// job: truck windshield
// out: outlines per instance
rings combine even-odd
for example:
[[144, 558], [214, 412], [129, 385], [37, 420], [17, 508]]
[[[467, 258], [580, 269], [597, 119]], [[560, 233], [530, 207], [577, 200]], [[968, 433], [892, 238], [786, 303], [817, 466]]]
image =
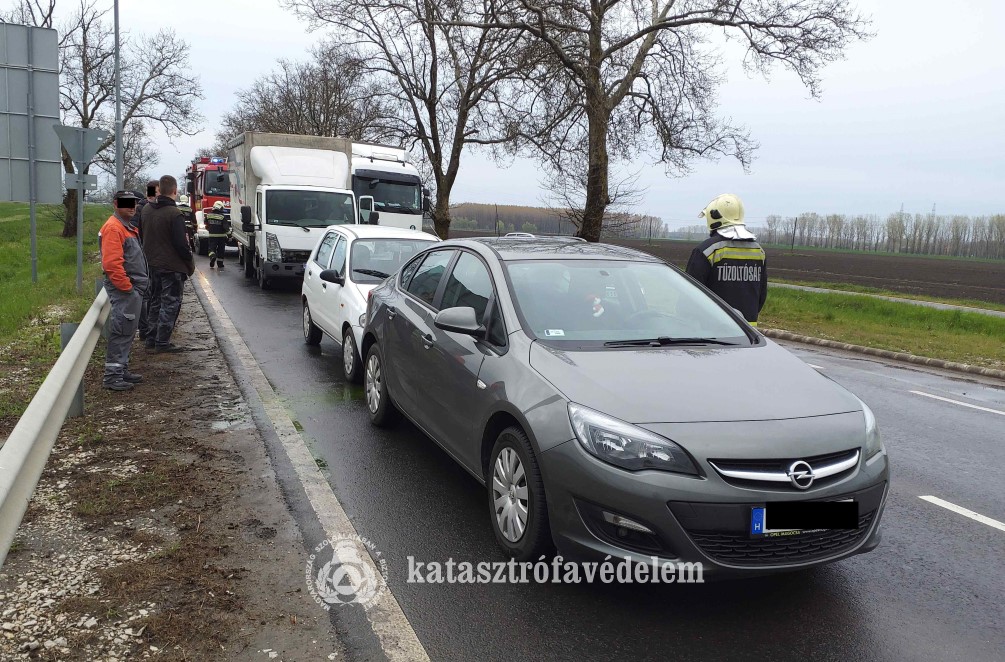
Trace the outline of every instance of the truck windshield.
[[421, 189], [418, 183], [405, 183], [364, 177], [353, 176], [353, 188], [357, 197], [366, 195], [373, 196], [375, 209], [380, 212], [414, 214], [421, 214]]
[[229, 176], [225, 171], [205, 171], [204, 176], [204, 195], [230, 197], [230, 189]]
[[351, 224], [355, 222], [353, 197], [346, 193], [304, 190], [271, 190], [266, 192], [265, 205], [266, 223], [272, 225], [314, 228], [326, 227], [330, 225]]

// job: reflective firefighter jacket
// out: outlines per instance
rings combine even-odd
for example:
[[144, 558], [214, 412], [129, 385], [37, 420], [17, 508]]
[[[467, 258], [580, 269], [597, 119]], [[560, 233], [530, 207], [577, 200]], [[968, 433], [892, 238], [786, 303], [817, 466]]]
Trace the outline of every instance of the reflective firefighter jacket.
[[748, 322], [756, 325], [759, 313], [766, 300], [767, 292], [767, 277], [765, 252], [754, 239], [737, 240], [725, 238], [717, 233], [713, 234], [692, 251], [686, 269], [687, 273], [703, 284], [743, 315]]
[[204, 219], [206, 228], [210, 237], [227, 237], [231, 229], [231, 222], [228, 214], [212, 210], [204, 213]]

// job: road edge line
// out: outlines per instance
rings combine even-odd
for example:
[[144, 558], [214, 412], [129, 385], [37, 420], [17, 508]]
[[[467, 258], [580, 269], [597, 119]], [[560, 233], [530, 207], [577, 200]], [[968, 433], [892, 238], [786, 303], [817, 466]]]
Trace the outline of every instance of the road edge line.
[[999, 521], [963, 507], [951, 503], [934, 496], [927, 495], [923, 496], [919, 496], [920, 499], [969, 518], [973, 520], [999, 530], [1005, 531], [1005, 523]]
[[[309, 503], [327, 537], [358, 537], [358, 533], [328, 482], [321, 472], [305, 441], [289, 417], [288, 413], [230, 318], [218, 300], [206, 276], [200, 270], [197, 274], [202, 297], [211, 307], [233, 348], [236, 356], [259, 396], [264, 411], [271, 423], [293, 469], [300, 481]], [[430, 659], [388, 585], [386, 594], [371, 608], [366, 611], [366, 618], [389, 660], [426, 660]], [[359, 556], [367, 563], [378, 577], [381, 572], [367, 552]]]

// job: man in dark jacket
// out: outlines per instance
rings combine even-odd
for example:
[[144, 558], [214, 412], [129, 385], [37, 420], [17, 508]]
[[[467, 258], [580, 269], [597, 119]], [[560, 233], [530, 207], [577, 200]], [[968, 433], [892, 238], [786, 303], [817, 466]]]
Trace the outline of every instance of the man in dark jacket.
[[[141, 220], [143, 209], [151, 202], [156, 200], [159, 184], [159, 180], [151, 180], [147, 182], [146, 196], [137, 191], [133, 192], [137, 199], [135, 211], [133, 215], [132, 222], [142, 242]], [[143, 294], [141, 313], [139, 325], [139, 334], [140, 340], [145, 342], [147, 337], [151, 335], [151, 328], [148, 321], [149, 299], [149, 291]]]
[[767, 274], [765, 252], [756, 241], [755, 236], [745, 228], [743, 204], [734, 194], [723, 194], [712, 200], [699, 216], [705, 218], [711, 236], [693, 250], [686, 268], [687, 273], [707, 287], [731, 306], [740, 312], [749, 323], [756, 326], [760, 310], [766, 301], [767, 291]]
[[159, 352], [177, 352], [183, 349], [170, 342], [180, 309], [184, 281], [195, 272], [195, 264], [186, 235], [185, 221], [175, 202], [177, 195], [177, 180], [168, 174], [159, 179], [159, 196], [144, 208], [141, 221], [143, 249], [149, 265], [151, 281], [148, 315], [150, 330], [145, 345]]
[[143, 377], [128, 370], [130, 350], [141, 314], [142, 296], [148, 285], [147, 265], [137, 231], [131, 221], [134, 214], [137, 198], [130, 191], [118, 191], [113, 198], [115, 211], [102, 227], [99, 233], [99, 246], [102, 268], [105, 275], [104, 286], [111, 303], [110, 323], [103, 380], [104, 388], [119, 391], [131, 390]]

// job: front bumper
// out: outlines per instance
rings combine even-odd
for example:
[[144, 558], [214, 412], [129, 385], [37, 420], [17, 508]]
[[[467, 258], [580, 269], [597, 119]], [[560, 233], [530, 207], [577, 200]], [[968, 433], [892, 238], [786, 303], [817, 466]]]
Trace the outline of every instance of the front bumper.
[[275, 262], [264, 260], [262, 263], [262, 267], [265, 277], [269, 279], [286, 278], [303, 278], [305, 271], [305, 262]]
[[[588, 453], [573, 439], [541, 454], [541, 467], [545, 481], [553, 538], [562, 556], [573, 558], [602, 559], [605, 555], [651, 564], [653, 555], [666, 562], [701, 562], [706, 576], [719, 578], [747, 576], [800, 569], [828, 563], [874, 549], [880, 541], [880, 521], [888, 490], [889, 470], [885, 451], [862, 463], [848, 476], [825, 487], [804, 492], [737, 489], [714, 474], [696, 477], [657, 471], [628, 472], [602, 462]], [[749, 536], [751, 508], [782, 501], [840, 500], [853, 497], [859, 503], [860, 529], [810, 533], [779, 539]], [[653, 532], [652, 536], [627, 531], [627, 537], [610, 525], [604, 526], [602, 515], [604, 511], [642, 523]]]

